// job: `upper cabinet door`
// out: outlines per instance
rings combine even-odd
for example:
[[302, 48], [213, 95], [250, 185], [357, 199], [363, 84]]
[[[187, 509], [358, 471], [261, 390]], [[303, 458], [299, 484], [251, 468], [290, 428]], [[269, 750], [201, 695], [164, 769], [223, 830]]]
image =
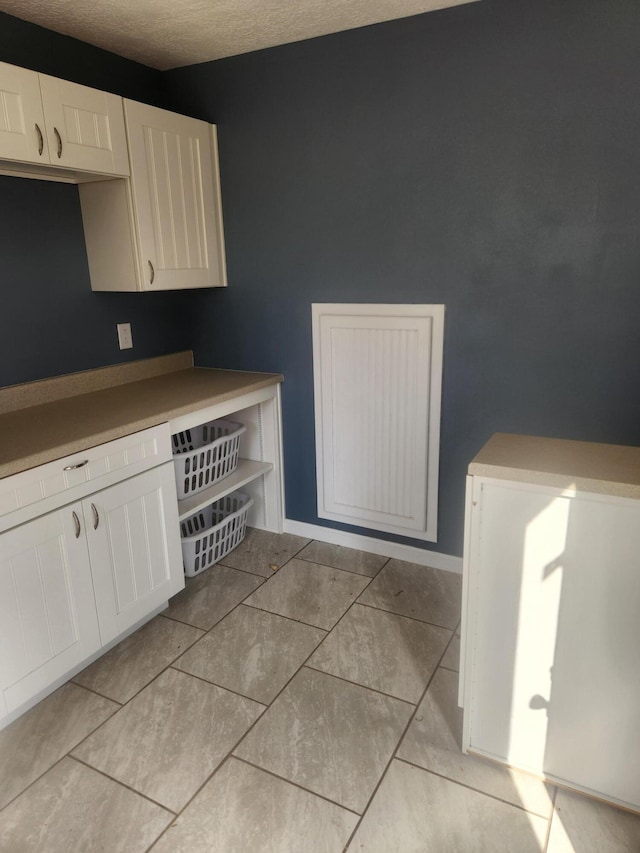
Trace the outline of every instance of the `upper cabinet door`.
[[5, 63], [0, 63], [0, 158], [10, 160], [34, 163], [49, 163], [49, 156], [39, 82], [39, 75], [35, 72]]
[[49, 156], [52, 164], [76, 170], [126, 176], [129, 172], [129, 166], [122, 103], [122, 97], [49, 76], [40, 74], [39, 78], [49, 143]]
[[136, 102], [125, 100], [124, 104], [130, 156], [133, 203], [140, 254], [139, 258], [143, 290], [158, 290], [226, 286], [226, 275], [215, 127], [204, 122]]

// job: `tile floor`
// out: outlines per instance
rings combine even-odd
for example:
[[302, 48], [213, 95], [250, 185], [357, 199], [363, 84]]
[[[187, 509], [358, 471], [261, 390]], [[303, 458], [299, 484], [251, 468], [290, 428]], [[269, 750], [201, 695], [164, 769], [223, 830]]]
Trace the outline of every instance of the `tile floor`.
[[80, 851], [192, 853], [262, 851], [305, 853], [350, 851], [472, 853], [639, 853], [640, 818], [460, 753], [461, 715], [456, 703], [461, 579], [456, 575], [288, 535], [275, 536], [250, 529], [244, 543], [217, 566], [187, 584], [168, 609], [0, 733], [0, 851]]

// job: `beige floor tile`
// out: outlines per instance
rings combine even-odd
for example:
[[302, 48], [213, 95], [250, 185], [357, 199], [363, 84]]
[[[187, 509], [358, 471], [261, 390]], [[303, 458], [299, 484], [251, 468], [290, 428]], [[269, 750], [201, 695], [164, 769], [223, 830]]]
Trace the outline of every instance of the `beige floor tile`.
[[425, 621], [446, 628], [455, 629], [460, 618], [461, 606], [461, 575], [455, 573], [421, 566], [393, 559], [379, 573], [359, 599], [361, 603]]
[[299, 558], [368, 576], [373, 578], [387, 561], [387, 557], [381, 556], [350, 548], [317, 541], [313, 541], [298, 554]]
[[6, 804], [47, 770], [102, 723], [118, 710], [119, 705], [68, 682], [10, 725], [0, 732], [0, 808]]
[[309, 660], [308, 665], [413, 703], [418, 703], [451, 636], [450, 631], [381, 610], [356, 604], [348, 612]]
[[350, 853], [389, 853], [394, 850], [407, 853], [542, 853], [548, 822], [542, 818], [402, 762], [394, 759], [349, 847]]
[[456, 634], [453, 636], [440, 665], [446, 668], [457, 672], [459, 671], [460, 651], [460, 636]]
[[223, 565], [215, 565], [198, 577], [187, 580], [185, 589], [171, 599], [169, 608], [165, 612], [166, 616], [207, 631], [263, 583], [263, 579]]
[[413, 709], [410, 705], [308, 668], [302, 668], [235, 751], [237, 756], [355, 811], [362, 812], [400, 738]]
[[94, 853], [143, 853], [173, 819], [174, 815], [106, 777], [70, 758], [64, 758], [0, 814], [0, 850], [16, 853]]
[[178, 669], [192, 674], [268, 705], [326, 635], [324, 631], [256, 608], [240, 605], [179, 659], [174, 665]]
[[398, 757], [431, 771], [485, 793], [523, 807], [546, 818], [551, 814], [553, 789], [532, 775], [502, 767], [490, 761], [463, 754], [460, 747], [462, 736], [462, 711], [457, 704], [458, 674], [440, 667], [436, 673], [397, 752]]
[[103, 727], [74, 751], [73, 755], [174, 811], [180, 810], [214, 770], [263, 710], [263, 706], [173, 669], [168, 669], [126, 705]]
[[204, 635], [202, 631], [177, 621], [159, 616], [128, 637], [76, 676], [73, 681], [118, 702], [125, 703], [148, 683], [199, 638]]
[[354, 814], [232, 757], [213, 777], [153, 849], [153, 853], [236, 853], [243, 851], [254, 853], [337, 853], [343, 849], [359, 818]]
[[640, 849], [640, 815], [630, 813], [559, 788], [556, 800], [556, 807], [552, 822], [547, 853], [608, 853], [638, 853]]
[[370, 580], [352, 573], [294, 558], [288, 563], [262, 587], [247, 599], [247, 604], [297, 620], [329, 631], [362, 591]]
[[274, 567], [279, 568], [300, 551], [310, 540], [290, 534], [277, 534], [248, 527], [245, 539], [231, 552], [222, 561], [225, 565], [265, 577], [271, 577], [274, 572]]

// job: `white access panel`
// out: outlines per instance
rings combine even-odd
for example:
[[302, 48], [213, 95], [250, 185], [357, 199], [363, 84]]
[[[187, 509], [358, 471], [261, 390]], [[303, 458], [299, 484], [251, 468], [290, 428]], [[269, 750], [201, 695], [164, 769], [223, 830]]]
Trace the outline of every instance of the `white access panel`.
[[444, 317], [444, 305], [393, 305], [314, 304], [312, 308], [318, 517], [436, 542], [441, 384]]

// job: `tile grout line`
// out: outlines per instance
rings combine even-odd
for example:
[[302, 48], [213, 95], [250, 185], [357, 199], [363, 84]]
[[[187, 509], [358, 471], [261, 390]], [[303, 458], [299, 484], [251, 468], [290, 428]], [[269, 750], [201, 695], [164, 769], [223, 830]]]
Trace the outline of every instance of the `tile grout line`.
[[452, 635], [442, 652], [424, 689], [410, 716], [408, 721], [401, 734], [383, 771], [366, 804], [359, 821], [354, 828], [345, 845], [344, 851], [347, 851], [353, 840], [366, 815], [371, 804], [384, 780], [393, 761], [396, 758], [397, 752], [415, 718], [416, 713], [428, 690], [432, 682], [449, 645], [453, 636], [453, 632]]
[[[120, 705], [120, 706], [115, 713], [130, 704], [140, 693], [154, 682], [167, 670], [172, 667], [176, 660], [177, 660], [190, 649], [206, 635], [205, 631], [202, 636], [198, 637], [191, 642], [184, 651], [179, 652], [177, 656], [173, 658], [147, 682], [141, 687], [125, 701], [121, 702], [101, 693], [94, 688], [90, 688], [77, 682], [73, 682], [76, 686], [80, 687], [101, 697]], [[196, 629], [196, 626], [187, 626]], [[187, 623], [179, 623], [183, 625]], [[202, 630], [201, 628], [196, 630]], [[117, 649], [117, 646], [113, 647]]]
[[418, 707], [415, 702], [400, 697], [352, 680], [328, 671], [320, 669], [305, 662], [301, 668], [305, 668], [348, 684], [390, 699], [409, 705], [414, 708]]
[[247, 759], [240, 756], [233, 755], [229, 757], [243, 763], [259, 771], [267, 774], [285, 783], [294, 787], [350, 813], [359, 817], [360, 813], [353, 809], [341, 803], [289, 779], [280, 775], [273, 771], [263, 767]]
[[[257, 723], [262, 719], [269, 709], [275, 702], [291, 681], [304, 665], [308, 659], [315, 651], [317, 647], [317, 645], [310, 653], [309, 655], [296, 671], [292, 674], [291, 678], [284, 684], [282, 688], [274, 697], [269, 704], [265, 705], [262, 703], [255, 703], [258, 704], [263, 704], [264, 709], [261, 713], [242, 735], [223, 758], [212, 772], [197, 789], [192, 796], [176, 816], [176, 818], [183, 814], [184, 812], [204, 788], [222, 768], [229, 760], [232, 757], [237, 759], [238, 757], [233, 755], [234, 750], [238, 748], [243, 739], [249, 734]], [[176, 821], [172, 821], [157, 837], [147, 849], [147, 853], [152, 850], [152, 849], [164, 835], [166, 832], [172, 825]], [[228, 613], [212, 626], [211, 630], [223, 620], [228, 615], [244, 603], [244, 598]], [[194, 675], [190, 677], [198, 678], [208, 684], [213, 684]], [[250, 698], [236, 693], [239, 697], [247, 699]], [[257, 590], [253, 590], [247, 597], [253, 594]], [[287, 560], [281, 568], [291, 560]], [[191, 675], [191, 673], [184, 673], [182, 674]], [[226, 690], [229, 688], [219, 688]], [[271, 611], [263, 611], [267, 613]], [[309, 626], [313, 628], [317, 626]], [[254, 702], [257, 700], [249, 700]], [[275, 571], [274, 575], [278, 573]], [[261, 588], [259, 586], [255, 589]], [[323, 642], [324, 638], [320, 641]], [[175, 671], [181, 671], [180, 669]], [[228, 692], [234, 692], [233, 690]], [[293, 559], [294, 557], [289, 558]], [[213, 685], [216, 686], [220, 685]]]
[[[121, 710], [121, 706], [113, 710], [106, 719], [102, 721], [84, 737], [63, 754], [25, 787], [18, 792], [15, 796], [0, 809], [0, 813], [21, 796], [46, 774], [62, 761], [66, 757], [72, 758], [71, 751], [75, 749], [89, 737], [99, 730], [102, 726], [116, 715]], [[81, 685], [74, 684], [75, 687], [85, 690]], [[101, 698], [106, 699], [106, 697], [93, 693]]]
[[552, 823], [556, 812], [556, 803], [559, 790], [558, 786], [555, 787], [552, 798], [552, 807], [550, 815], [548, 821], [547, 829], [545, 841], [543, 849], [543, 853], [547, 853], [550, 840]]
[[[355, 601], [362, 606], [382, 611], [393, 615], [412, 620], [419, 623], [429, 625], [433, 627], [440, 628], [450, 631], [455, 635], [455, 629], [448, 625], [443, 625], [432, 622], [413, 616], [409, 616], [405, 614], [376, 605], [358, 601]], [[364, 594], [366, 587], [365, 589], [360, 595]], [[371, 580], [375, 580], [373, 577]]]
[[[522, 803], [518, 803], [508, 800], [464, 782], [450, 777], [438, 772], [422, 766], [405, 758], [400, 757], [396, 755], [395, 759], [402, 763], [453, 784], [517, 809], [533, 816], [538, 817], [550, 823], [550, 816], [546, 817], [538, 812], [527, 808]], [[550, 809], [551, 816], [553, 809]]]
[[66, 757], [75, 762], [98, 774], [121, 787], [127, 790], [169, 813], [172, 817], [171, 824], [179, 812], [172, 809], [168, 806], [154, 799], [119, 779], [110, 775], [102, 769], [95, 767], [86, 761], [76, 756], [69, 754]]

